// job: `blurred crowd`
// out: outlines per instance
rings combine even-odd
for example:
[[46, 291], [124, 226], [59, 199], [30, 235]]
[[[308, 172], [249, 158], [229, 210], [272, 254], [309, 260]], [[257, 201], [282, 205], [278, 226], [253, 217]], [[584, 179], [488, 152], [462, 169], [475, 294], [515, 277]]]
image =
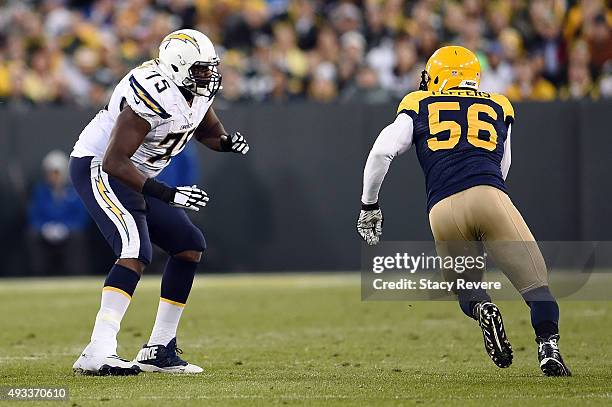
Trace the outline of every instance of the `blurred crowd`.
[[396, 101], [409, 91], [417, 89], [424, 63], [434, 50], [445, 44], [463, 45], [476, 52], [483, 68], [482, 90], [505, 93], [513, 100], [594, 99], [612, 97], [612, 11], [605, 0], [360, 0], [93, 0], [0, 0], [0, 101], [10, 104], [77, 104], [85, 106], [104, 106], [114, 86], [131, 68], [155, 56], [159, 42], [167, 33], [179, 28], [196, 28], [210, 36], [222, 58], [223, 89], [219, 97], [228, 103], [251, 102], [284, 102], [301, 100], [379, 103]]

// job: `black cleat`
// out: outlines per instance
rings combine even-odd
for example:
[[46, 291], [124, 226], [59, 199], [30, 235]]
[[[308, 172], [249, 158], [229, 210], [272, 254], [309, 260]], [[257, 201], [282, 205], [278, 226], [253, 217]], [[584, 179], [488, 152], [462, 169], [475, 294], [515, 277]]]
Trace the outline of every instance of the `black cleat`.
[[176, 337], [166, 345], [149, 345], [145, 344], [138, 354], [133, 363], [139, 367], [139, 369], [145, 372], [158, 372], [176, 374], [195, 374], [203, 372], [202, 368], [196, 365], [190, 364], [177, 355], [184, 353], [177, 346]]
[[540, 367], [545, 376], [571, 376], [571, 372], [563, 360], [558, 347], [558, 342], [560, 337], [557, 333], [546, 338], [539, 337], [535, 338], [538, 345], [538, 356]]
[[474, 308], [474, 314], [482, 330], [485, 349], [488, 355], [497, 366], [501, 368], [506, 368], [510, 366], [513, 358], [512, 347], [506, 336], [501, 313], [498, 307], [494, 304], [490, 302], [480, 302]]

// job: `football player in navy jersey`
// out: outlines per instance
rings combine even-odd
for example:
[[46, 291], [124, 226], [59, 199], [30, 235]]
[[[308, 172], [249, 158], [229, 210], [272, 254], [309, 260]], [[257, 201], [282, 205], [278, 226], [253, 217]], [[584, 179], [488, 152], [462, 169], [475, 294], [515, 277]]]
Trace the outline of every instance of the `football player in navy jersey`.
[[[365, 167], [361, 210], [357, 226], [359, 234], [370, 245], [378, 244], [381, 234], [383, 217], [378, 201], [379, 190], [393, 158], [414, 146], [426, 179], [427, 207], [431, 227], [439, 255], [457, 255], [452, 242], [475, 242], [470, 250], [476, 250], [482, 243], [530, 307], [532, 325], [535, 331], [540, 367], [546, 376], [568, 376], [572, 374], [559, 353], [559, 306], [549, 290], [546, 265], [538, 246], [526, 223], [508, 196], [505, 181], [511, 162], [511, 133], [514, 116], [513, 107], [505, 96], [479, 91], [480, 65], [476, 55], [464, 47], [448, 46], [439, 49], [430, 57], [423, 72], [420, 89], [405, 96], [399, 106], [395, 121], [382, 130], [370, 152]], [[500, 311], [484, 289], [456, 290], [461, 308], [466, 315], [476, 320], [482, 330], [486, 352], [498, 367], [509, 367], [512, 361], [512, 349], [506, 335]]]

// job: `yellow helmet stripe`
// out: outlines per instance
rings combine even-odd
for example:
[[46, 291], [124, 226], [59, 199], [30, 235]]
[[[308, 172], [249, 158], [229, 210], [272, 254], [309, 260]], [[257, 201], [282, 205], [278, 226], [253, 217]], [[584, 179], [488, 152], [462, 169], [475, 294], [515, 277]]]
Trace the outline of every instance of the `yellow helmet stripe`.
[[178, 40], [191, 44], [200, 52], [200, 49], [198, 44], [195, 38], [185, 33], [172, 33], [165, 37], [162, 41], [162, 43], [175, 39]]

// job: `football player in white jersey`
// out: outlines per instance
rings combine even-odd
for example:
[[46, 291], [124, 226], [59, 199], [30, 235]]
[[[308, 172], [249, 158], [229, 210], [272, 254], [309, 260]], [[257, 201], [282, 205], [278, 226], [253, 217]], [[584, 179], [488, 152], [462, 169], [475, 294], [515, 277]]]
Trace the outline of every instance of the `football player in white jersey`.
[[[184, 209], [197, 211], [206, 205], [209, 198], [205, 192], [196, 186], [171, 187], [154, 179], [186, 145], [192, 137], [213, 150], [246, 154], [250, 147], [240, 133], [228, 134], [211, 106], [221, 86], [221, 76], [218, 71], [219, 60], [212, 43], [205, 35], [195, 30], [183, 29], [167, 35], [160, 44], [158, 59], [149, 61], [129, 72], [116, 87], [108, 103], [83, 130], [71, 154], [70, 173], [75, 188], [118, 258], [107, 276], [103, 289], [100, 309], [96, 317], [91, 340], [73, 366], [74, 372], [98, 375], [133, 375], [143, 371], [174, 373], [200, 373], [203, 369], [180, 359], [176, 341], [177, 327], [191, 288], [196, 269], [206, 245], [203, 234], [188, 218]], [[145, 266], [151, 261], [153, 243], [168, 253], [169, 259], [162, 277], [160, 303], [150, 338], [132, 362], [117, 356], [117, 335], [123, 317]]]

